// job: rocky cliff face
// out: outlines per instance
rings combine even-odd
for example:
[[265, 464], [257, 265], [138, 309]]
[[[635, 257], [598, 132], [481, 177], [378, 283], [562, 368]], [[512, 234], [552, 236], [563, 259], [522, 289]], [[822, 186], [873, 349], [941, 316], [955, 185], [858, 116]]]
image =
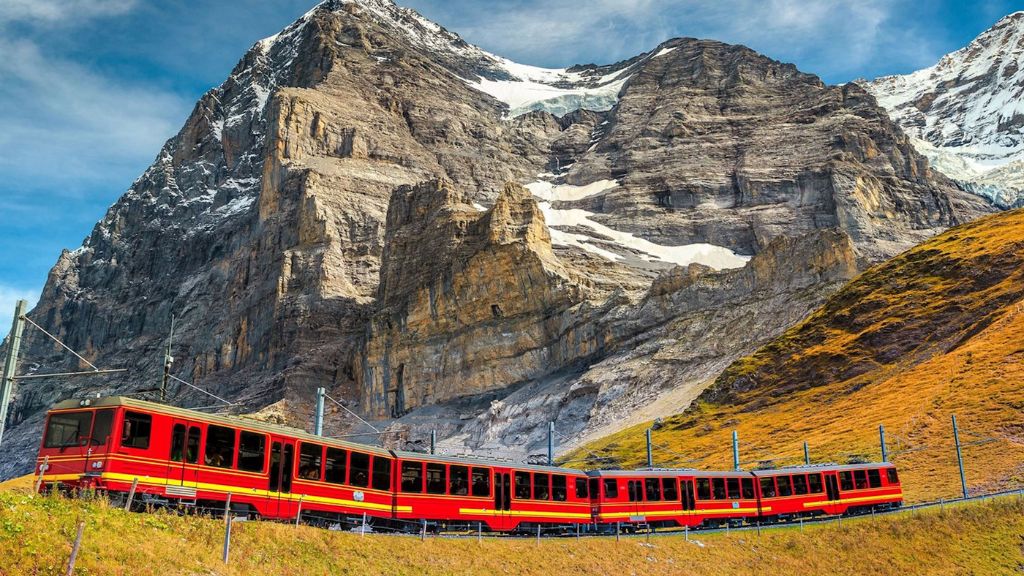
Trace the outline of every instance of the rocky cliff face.
[[935, 65], [908, 75], [883, 77], [863, 84], [915, 141], [916, 148], [929, 158], [934, 166], [967, 189], [990, 199], [1004, 209], [1024, 205], [1024, 72], [1020, 65], [1024, 56], [1024, 12], [1017, 12], [1002, 19], [964, 48], [946, 55]]
[[[164, 347], [174, 317], [174, 374], [237, 402], [240, 412], [275, 404], [267, 413], [300, 426], [308, 421], [312, 388], [323, 386], [367, 416], [387, 416], [418, 407], [403, 423], [429, 413], [434, 402], [468, 402], [477, 408], [451, 432], [482, 447], [511, 421], [519, 431], [494, 442], [512, 444], [534, 421], [517, 416], [542, 397], [571, 404], [575, 397], [636, 398], [564, 411], [581, 433], [620, 418], [628, 408], [712, 377], [726, 359], [799, 318], [850, 270], [850, 254], [864, 264], [896, 253], [938, 230], [988, 209], [932, 172], [868, 94], [855, 86], [835, 87], [741, 47], [680, 38], [618, 65], [551, 70], [518, 65], [485, 52], [389, 0], [329, 0], [248, 52], [225, 83], [203, 97], [184, 126], [76, 251], [62, 254], [31, 317], [99, 366], [130, 368], [127, 378], [40, 381], [18, 389], [9, 437], [15, 457], [0, 463], [0, 475], [22, 470], [36, 445], [43, 411], [58, 399], [88, 393], [144, 393], [158, 385]], [[60, 348], [29, 330], [22, 369], [46, 373], [72, 367]], [[820, 254], [839, 254], [820, 276], [805, 274], [817, 257], [801, 250], [799, 237], [817, 247], [831, 229], [840, 233]], [[210, 400], [185, 387], [173, 386], [171, 402], [207, 406]], [[679, 373], [658, 372], [651, 358], [686, 364]], [[677, 265], [691, 268], [658, 281], [654, 278]], [[725, 294], [695, 288], [722, 282]], [[705, 340], [723, 330], [735, 337]], [[748, 335], [731, 332], [745, 321]], [[484, 397], [503, 403], [479, 407]]]
[[588, 350], [568, 352], [558, 345], [578, 320], [574, 307], [585, 299], [586, 289], [552, 252], [550, 235], [537, 203], [526, 189], [513, 183], [506, 186], [491, 209], [481, 212], [447, 183], [433, 181], [414, 187], [399, 187], [393, 195], [389, 207], [378, 297], [379, 313], [371, 320], [367, 340], [355, 366], [364, 410], [375, 417], [397, 416], [419, 406], [498, 389], [547, 374], [551, 366], [563, 365]]

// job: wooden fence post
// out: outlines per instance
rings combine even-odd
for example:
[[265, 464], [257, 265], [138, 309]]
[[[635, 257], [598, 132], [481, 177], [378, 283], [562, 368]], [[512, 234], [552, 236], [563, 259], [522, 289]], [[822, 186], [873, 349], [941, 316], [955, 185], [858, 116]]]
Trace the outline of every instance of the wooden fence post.
[[35, 484], [35, 488], [34, 493], [39, 493], [41, 487], [43, 483], [43, 479], [45, 472], [49, 467], [48, 460], [49, 462], [49, 456], [45, 456], [43, 464], [40, 466], [39, 471], [38, 478]]
[[85, 523], [84, 521], [80, 520], [77, 526], [77, 533], [70, 556], [67, 569], [65, 573], [66, 576], [73, 576], [75, 565], [80, 549], [84, 531]]
[[138, 479], [136, 476], [133, 480], [124, 508], [125, 511], [130, 511], [137, 490], [138, 484]]

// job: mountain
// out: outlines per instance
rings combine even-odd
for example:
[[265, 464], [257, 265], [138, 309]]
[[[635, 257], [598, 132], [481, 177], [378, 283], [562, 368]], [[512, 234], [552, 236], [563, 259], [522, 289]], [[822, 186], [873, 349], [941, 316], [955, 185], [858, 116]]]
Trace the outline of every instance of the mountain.
[[[885, 426], [892, 461], [899, 466], [908, 498], [917, 500], [959, 497], [960, 486], [951, 428], [951, 414], [958, 417], [968, 485], [973, 492], [1016, 488], [1024, 478], [1021, 411], [1024, 406], [1024, 368], [1024, 210], [1015, 210], [959, 226], [891, 260], [867, 270], [833, 296], [805, 320], [753, 353], [728, 366], [688, 410], [658, 423], [654, 441], [668, 449], [657, 453], [659, 460], [691, 457], [698, 466], [729, 466], [732, 430], [739, 430], [744, 466], [797, 464], [803, 460], [802, 442], [808, 442], [815, 462], [879, 459], [878, 424]], [[593, 454], [616, 457], [627, 466], [641, 463], [645, 430], [642, 425], [592, 444], [569, 459]]]
[[[109, 210], [80, 248], [60, 255], [31, 318], [98, 366], [129, 368], [127, 377], [38, 380], [17, 390], [1, 475], [23, 470], [38, 439], [43, 411], [59, 399], [97, 393], [154, 394], [173, 322], [173, 374], [237, 404], [230, 410], [307, 427], [317, 386], [393, 433], [388, 441], [411, 445], [438, 427], [446, 450], [523, 456], [541, 448], [547, 421], [558, 421], [563, 448], [601, 430], [684, 407], [722, 368], [796, 322], [861, 269], [993, 208], [933, 171], [870, 94], [855, 84], [837, 87], [745, 48], [707, 40], [675, 39], [621, 63], [544, 69], [516, 64], [486, 52], [389, 0], [329, 0], [248, 51], [225, 82], [202, 97], [179, 133], [165, 144], [154, 163]], [[33, 329], [23, 343], [23, 369], [41, 374], [79, 368], [63, 350]], [[207, 407], [214, 401], [183, 385], [171, 384], [169, 402]], [[343, 412], [328, 417], [331, 433], [366, 431]]]
[[862, 83], [914, 140], [917, 150], [929, 158], [934, 167], [969, 190], [990, 199], [1005, 209], [1024, 205], [1024, 68], [1024, 10], [1005, 17], [965, 47], [943, 57], [933, 66], [904, 76], [889, 76]]

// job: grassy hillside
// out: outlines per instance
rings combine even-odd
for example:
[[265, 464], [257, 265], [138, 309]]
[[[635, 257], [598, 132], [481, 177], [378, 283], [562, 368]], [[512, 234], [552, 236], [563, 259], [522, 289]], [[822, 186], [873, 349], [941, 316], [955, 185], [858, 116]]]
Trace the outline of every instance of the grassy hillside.
[[[802, 442], [808, 441], [816, 462], [879, 458], [878, 425], [885, 424], [893, 461], [903, 468], [907, 497], [913, 500], [955, 496], [960, 490], [949, 415], [958, 415], [970, 489], [975, 491], [1017, 486], [1024, 482], [1024, 213], [1017, 210], [958, 227], [858, 277], [809, 318], [751, 356], [732, 364], [688, 411], [666, 420], [654, 433], [657, 464], [685, 463], [697, 467], [731, 467], [731, 432], [739, 431], [745, 467], [765, 460], [777, 465], [802, 462]], [[622, 465], [641, 465], [644, 458], [644, 425], [620, 432], [567, 456], [566, 460], [597, 462], [592, 455], [610, 456]]]
[[530, 539], [443, 539], [370, 535], [364, 538], [353, 534], [271, 523], [236, 523], [230, 565], [224, 565], [220, 558], [224, 521], [166, 514], [131, 514], [110, 508], [102, 502], [73, 501], [57, 497], [29, 497], [24, 491], [0, 491], [0, 575], [48, 575], [63, 573], [79, 517], [87, 522], [76, 574], [129, 575], [288, 575], [355, 574], [380, 575], [425, 574], [629, 574], [640, 575], [683, 574], [770, 574], [777, 576], [817, 572], [832, 574], [1011, 574], [1024, 563], [1020, 539], [1024, 529], [1024, 502], [1017, 498], [889, 517], [844, 521], [843, 525], [809, 526], [802, 533], [798, 528], [695, 536], [699, 543], [673, 536], [616, 541], [612, 538], [544, 539], [539, 545]]

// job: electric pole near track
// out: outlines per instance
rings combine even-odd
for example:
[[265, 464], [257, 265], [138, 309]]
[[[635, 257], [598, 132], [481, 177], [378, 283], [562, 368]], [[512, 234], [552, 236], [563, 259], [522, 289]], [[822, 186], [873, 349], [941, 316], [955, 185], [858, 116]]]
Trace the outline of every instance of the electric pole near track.
[[8, 344], [7, 354], [3, 368], [2, 381], [0, 385], [0, 442], [1, 444], [6, 424], [8, 410], [14, 383], [18, 357], [25, 321], [25, 315], [28, 303], [24, 300], [19, 300], [16, 305], [16, 309]]

